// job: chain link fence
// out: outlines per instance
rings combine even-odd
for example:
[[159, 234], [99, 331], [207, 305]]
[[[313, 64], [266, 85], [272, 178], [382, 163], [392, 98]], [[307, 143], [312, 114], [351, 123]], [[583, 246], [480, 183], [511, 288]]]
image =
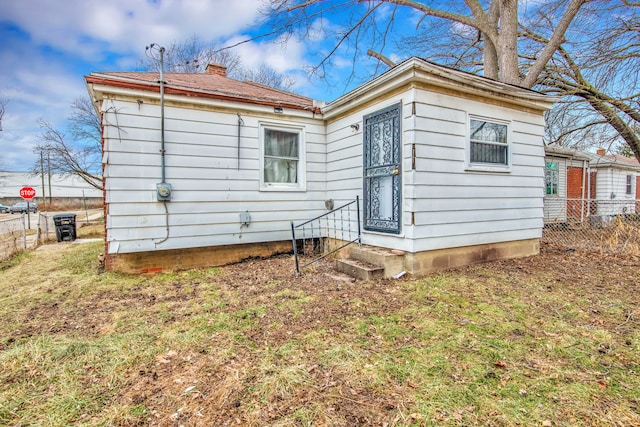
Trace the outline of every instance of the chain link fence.
[[554, 198], [545, 200], [544, 212], [545, 220], [542, 239], [543, 244], [557, 245], [572, 250], [594, 251], [603, 254], [609, 254], [640, 255], [640, 200], [595, 200]]
[[[594, 251], [603, 254], [619, 254], [640, 256], [640, 200], [591, 200], [559, 198], [545, 199], [544, 212], [544, 227], [542, 235], [543, 244], [559, 246], [569, 250]], [[16, 252], [33, 248], [56, 240], [56, 234], [53, 214], [37, 213], [0, 220], [0, 261], [7, 259]]]
[[5, 260], [18, 251], [27, 249], [29, 242], [27, 236], [26, 215], [22, 215], [18, 217], [0, 221], [0, 261]]
[[37, 236], [36, 236], [38, 244], [45, 244], [56, 240], [56, 235], [54, 219], [53, 218], [54, 214], [50, 213], [40, 213], [36, 230]]
[[0, 261], [6, 260], [14, 254], [21, 251], [35, 248], [40, 245], [56, 241], [56, 230], [52, 213], [31, 213], [29, 214], [23, 214], [6, 219], [0, 219]]

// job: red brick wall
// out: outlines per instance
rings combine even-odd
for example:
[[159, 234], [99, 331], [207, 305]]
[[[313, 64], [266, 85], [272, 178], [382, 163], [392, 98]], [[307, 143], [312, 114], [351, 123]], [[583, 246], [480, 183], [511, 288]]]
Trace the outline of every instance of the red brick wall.
[[[583, 214], [587, 214], [587, 205], [581, 202], [582, 198], [587, 197], [584, 193], [584, 187], [588, 184], [583, 182], [584, 173], [582, 167], [567, 167], [567, 200], [567, 213], [568, 217], [578, 218]], [[589, 197], [594, 201], [596, 197], [596, 172], [590, 172], [589, 193]], [[584, 212], [580, 213], [581, 206], [584, 206]], [[595, 206], [594, 202], [591, 206]]]
[[580, 218], [582, 215], [581, 210], [583, 207], [582, 201], [584, 188], [583, 177], [584, 171], [582, 167], [567, 167], [567, 187], [566, 191], [567, 203], [567, 216], [570, 218]]
[[582, 198], [583, 194], [583, 169], [578, 167], [567, 167], [567, 198]]

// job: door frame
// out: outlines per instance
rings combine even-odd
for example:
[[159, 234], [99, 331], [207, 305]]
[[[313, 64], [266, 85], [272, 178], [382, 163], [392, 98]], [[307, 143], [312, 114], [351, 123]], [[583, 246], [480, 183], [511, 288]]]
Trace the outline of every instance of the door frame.
[[[401, 234], [402, 201], [402, 102], [393, 105], [364, 116], [363, 121], [363, 230], [394, 234]], [[372, 165], [370, 161], [370, 155], [372, 143], [371, 126], [382, 123], [391, 121], [391, 145], [390, 150], [391, 158], [385, 163]], [[392, 177], [391, 202], [392, 217], [388, 219], [372, 217], [376, 208], [373, 204], [377, 201], [371, 195], [376, 187], [371, 183], [385, 177]]]

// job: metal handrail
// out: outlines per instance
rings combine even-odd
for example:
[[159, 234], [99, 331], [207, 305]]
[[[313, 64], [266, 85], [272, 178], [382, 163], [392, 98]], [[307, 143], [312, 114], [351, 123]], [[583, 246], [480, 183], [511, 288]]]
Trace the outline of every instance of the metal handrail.
[[[337, 208], [311, 219], [296, 225], [291, 221], [292, 240], [296, 271], [296, 275], [300, 277], [300, 270], [342, 249], [347, 246], [356, 242], [361, 246], [360, 208], [359, 195], [356, 199]], [[336, 247], [323, 252], [320, 256], [313, 258], [307, 263], [300, 265], [300, 256], [298, 252], [298, 240], [303, 242], [307, 240], [322, 239], [333, 238], [338, 241], [338, 233], [340, 233], [340, 240], [346, 242]], [[352, 223], [350, 207], [355, 204], [356, 214], [356, 229], [352, 231], [351, 227]], [[296, 235], [296, 229], [302, 230], [302, 237], [297, 239]], [[310, 237], [305, 237], [307, 229], [310, 229]], [[345, 221], [349, 226], [345, 231], [344, 226]], [[346, 232], [350, 238], [343, 239]], [[336, 219], [336, 213], [340, 213], [340, 217]], [[347, 214], [346, 222], [344, 216], [345, 210]], [[356, 237], [352, 238], [353, 232], [356, 232]], [[338, 220], [340, 227], [338, 229]], [[330, 234], [333, 230], [333, 236]], [[332, 225], [330, 221], [334, 221]]]

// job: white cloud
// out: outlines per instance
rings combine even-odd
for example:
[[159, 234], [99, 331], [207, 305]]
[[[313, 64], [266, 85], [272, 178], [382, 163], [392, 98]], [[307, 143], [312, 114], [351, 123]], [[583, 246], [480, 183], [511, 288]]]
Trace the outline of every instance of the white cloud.
[[[197, 35], [200, 40], [216, 42], [249, 27], [258, 16], [256, 0], [168, 0], [146, 1], [116, 0], [69, 0], [61, 1], [39, 0], [22, 0], [18, 1], [0, 1], [0, 66], [0, 96], [9, 100], [0, 137], [2, 148], [0, 167], [26, 171], [33, 162], [33, 148], [40, 134], [38, 120], [43, 118], [59, 129], [64, 129], [72, 100], [87, 93], [82, 76], [93, 71], [110, 71], [135, 68], [144, 53], [145, 46], [154, 43], [169, 45], [175, 41], [180, 42]], [[286, 68], [286, 57], [274, 50], [268, 50], [271, 54], [271, 66], [277, 69]]]
[[[83, 76], [93, 71], [136, 70], [148, 44], [155, 43], [166, 46], [196, 37], [202, 42], [223, 46], [249, 39], [259, 16], [259, 0], [15, 0], [0, 0], [0, 97], [10, 99], [3, 121], [4, 131], [0, 132], [0, 167], [26, 171], [35, 161], [34, 147], [41, 132], [37, 121], [42, 118], [63, 131], [71, 112], [70, 105], [75, 98], [86, 95]], [[263, 64], [296, 78], [298, 92], [310, 96], [319, 93], [322, 98], [333, 97], [317, 83], [311, 84], [301, 69], [320, 63], [324, 46], [331, 44], [343, 28], [326, 19], [317, 19], [309, 38], [303, 41], [292, 38], [281, 44], [259, 40], [241, 44], [234, 48], [247, 68], [256, 68]], [[345, 68], [352, 66], [352, 58], [336, 56], [336, 63]], [[332, 78], [339, 83], [340, 77], [335, 73]], [[346, 53], [341, 49], [337, 55]]]
[[240, 30], [253, 23], [258, 15], [256, 0], [215, 1], [197, 0], [166, 0], [157, 2], [121, 0], [69, 0], [62, 2], [53, 2], [49, 0], [4, 1], [0, 9], [4, 21], [13, 22], [28, 32], [36, 43], [50, 46], [61, 51], [77, 53], [85, 50], [83, 46], [101, 45], [105, 43], [112, 49], [129, 52], [138, 52], [151, 42], [166, 44], [197, 34], [204, 40], [219, 38]]
[[[302, 42], [289, 39], [288, 41], [262, 42], [248, 42], [240, 44], [233, 49], [240, 56], [243, 66], [250, 69], [256, 69], [263, 64], [271, 68], [280, 73], [288, 73], [296, 70], [300, 70], [306, 63], [305, 56], [307, 52], [307, 46]], [[248, 39], [249, 36], [240, 35], [225, 41], [224, 45], [233, 45]]]

